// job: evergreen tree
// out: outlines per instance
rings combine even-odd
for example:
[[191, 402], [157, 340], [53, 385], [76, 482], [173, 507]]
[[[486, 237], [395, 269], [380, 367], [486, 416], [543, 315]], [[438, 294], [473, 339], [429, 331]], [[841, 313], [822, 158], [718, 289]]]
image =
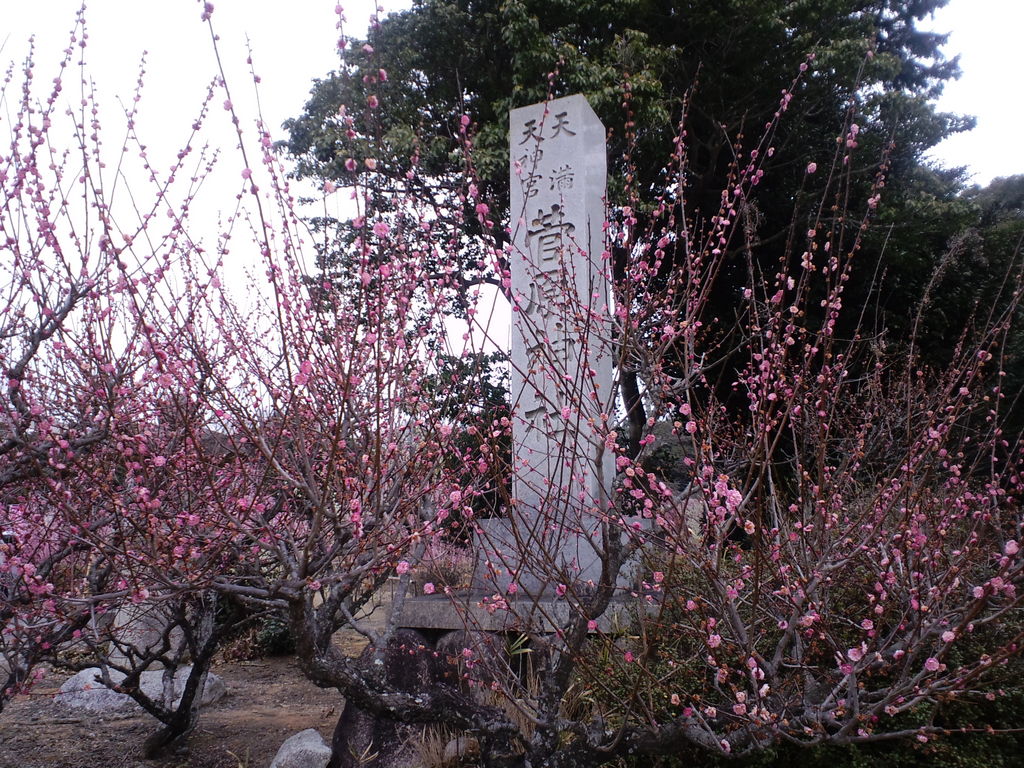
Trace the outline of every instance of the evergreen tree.
[[[685, 3], [656, 0], [417, 0], [411, 9], [384, 19], [362, 40], [351, 40], [338, 69], [315, 83], [303, 114], [285, 124], [298, 175], [332, 183], [364, 185], [378, 214], [387, 215], [390, 191], [412, 184], [435, 218], [463, 223], [464, 239], [445, 252], [438, 274], [456, 260], [459, 291], [481, 280], [497, 282], [481, 242], [482, 228], [462, 187], [462, 172], [469, 161], [497, 225], [490, 234], [500, 242], [508, 214], [508, 110], [545, 99], [582, 91], [609, 130], [611, 218], [621, 228], [657, 227], [655, 193], [666, 188], [664, 159], [682, 124], [685, 128], [685, 175], [675, 194], [692, 231], [703, 231], [721, 210], [721, 193], [738, 164], [744, 165], [783, 102], [786, 114], [769, 132], [758, 162], [764, 180], [744, 206], [746, 242], [732, 242], [708, 306], [707, 328], [732, 326], [737, 295], [753, 268], [769, 282], [781, 263], [800, 261], [799, 235], [812, 226], [851, 228], [876, 191], [878, 165], [886, 166], [885, 189], [870, 228], [862, 233], [844, 301], [870, 307], [880, 339], [904, 341], [937, 267], [972, 219], [972, 206], [962, 198], [962, 174], [930, 168], [922, 155], [946, 136], [971, 126], [971, 120], [937, 111], [933, 101], [959, 68], [940, 51], [946, 36], [919, 29], [918, 24], [948, 0], [691, 0]], [[317, 218], [312, 224], [325, 234], [319, 267], [336, 282], [352, 272], [347, 254], [356, 235], [346, 223]], [[930, 363], [945, 360], [949, 328], [936, 326], [922, 348]], [[842, 144], [851, 132], [859, 147], [849, 165], [838, 165]], [[624, 395], [641, 419], [636, 383], [624, 375]], [[471, 117], [472, 152], [467, 153], [460, 127], [463, 114]], [[663, 261], [664, 278], [678, 265], [678, 253]], [[617, 280], [627, 254], [616, 249]], [[723, 387], [733, 379], [727, 365], [721, 371]], [[808, 175], [810, 162], [823, 171]]]

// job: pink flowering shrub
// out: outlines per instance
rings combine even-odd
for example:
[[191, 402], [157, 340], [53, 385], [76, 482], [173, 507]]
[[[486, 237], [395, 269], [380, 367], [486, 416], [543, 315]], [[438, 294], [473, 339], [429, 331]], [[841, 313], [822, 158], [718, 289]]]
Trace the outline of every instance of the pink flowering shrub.
[[[423, 591], [428, 594], [438, 591], [453, 590], [463, 590], [470, 586], [473, 567], [473, 554], [466, 545], [448, 542], [440, 538], [434, 538], [424, 553], [420, 566], [421, 573], [420, 580], [424, 582]], [[430, 584], [429, 590], [426, 584]]]
[[[257, 274], [246, 286], [227, 278], [230, 233], [207, 252], [188, 237], [190, 191], [175, 205], [170, 194], [192, 148], [184, 148], [168, 174], [150, 166], [140, 139], [131, 134], [154, 199], [115, 209], [101, 169], [112, 164], [103, 147], [99, 107], [84, 96], [85, 116], [57, 114], [64, 79], [38, 100], [30, 60], [0, 170], [3, 200], [0, 228], [10, 266], [3, 287], [8, 300], [0, 340], [7, 406], [0, 429], [0, 526], [9, 533], [0, 553], [0, 646], [6, 678], [0, 680], [0, 705], [30, 682], [39, 661], [59, 661], [70, 644], [94, 654], [93, 661], [130, 675], [121, 687], [136, 696], [138, 675], [154, 663], [177, 664], [173, 649], [146, 650], [115, 634], [118, 611], [154, 606], [200, 644], [188, 650], [197, 669], [208, 663], [220, 632], [208, 622], [217, 596], [294, 614], [295, 624], [316, 623], [304, 641], [329, 644], [330, 632], [351, 620], [388, 574], [409, 569], [449, 516], [455, 487], [469, 498], [473, 491], [454, 478], [452, 436], [434, 410], [447, 398], [446, 419], [458, 418], [464, 407], [454, 394], [426, 397], [423, 388], [444, 348], [445, 299], [433, 293], [424, 255], [433, 250], [427, 211], [409, 213], [424, 225], [402, 230], [380, 222], [360, 245], [361, 268], [331, 312], [316, 301], [308, 283], [287, 180], [267, 134], [259, 124], [242, 179], [251, 202]], [[150, 745], [157, 751], [192, 728], [196, 715], [143, 701], [169, 728]], [[72, 129], [91, 124], [76, 152], [60, 145], [56, 125], [66, 117]], [[369, 256], [379, 248], [404, 256], [384, 264]], [[200, 130], [213, 90], [193, 128]], [[197, 181], [211, 170], [201, 161]]]
[[[839, 319], [861, 308], [844, 307], [843, 291], [884, 187], [884, 164], [860, 221], [822, 205], [817, 220], [794, 240], [794, 254], [774, 275], [753, 276], [743, 294], [736, 325], [723, 328], [707, 314], [709, 287], [727, 263], [755, 245], [742, 216], [762, 176], [759, 159], [774, 152], [767, 139], [739, 159], [718, 215], [699, 228], [692, 225], [674, 187], [667, 190], [649, 231], [637, 231], [629, 210], [613, 235], [626, 257], [616, 297], [620, 382], [635, 370], [642, 387], [645, 419], [580, 427], [589, 441], [615, 453], [616, 499], [587, 499], [583, 528], [600, 541], [601, 579], [574, 582], [564, 563], [538, 552], [528, 563], [570, 612], [541, 646], [549, 658], [537, 675], [542, 692], [526, 712], [559, 725], [539, 726], [526, 750], [544, 750], [543, 731], [574, 734], [562, 755], [659, 754], [683, 742], [732, 756], [765, 748], [783, 739], [800, 744], [871, 742], [898, 734], [926, 741], [946, 730], [931, 719], [938, 700], [975, 699], [986, 684], [998, 691], [1000, 663], [1020, 652], [1021, 448], [1000, 427], [1003, 373], [999, 367], [1019, 305], [1020, 287], [1009, 281], [1006, 311], [986, 328], [960, 339], [946, 371], [922, 370], [911, 351], [890, 357], [867, 340], [838, 337]], [[551, 702], [565, 702], [570, 685], [585, 685], [593, 705], [585, 716], [559, 721]], [[858, 129], [852, 124], [837, 148], [828, 195], [838, 195]], [[587, 411], [585, 385], [564, 390], [568, 412]], [[505, 610], [527, 624], [539, 622], [532, 604], [509, 601]], [[670, 471], [649, 469], [648, 460], [666, 449], [679, 459]], [[635, 583], [615, 581], [637, 551], [644, 553]], [[504, 680], [509, 701], [528, 700], [530, 683]], [[616, 613], [623, 602], [631, 607], [634, 625], [625, 631]], [[608, 740], [582, 728], [598, 723], [615, 723]], [[589, 312], [562, 295], [568, 318]], [[685, 142], [681, 134], [674, 162], [685, 167]], [[562, 524], [553, 510], [544, 521], [554, 531]]]
[[[0, 704], [31, 682], [34, 667], [75, 643], [136, 676], [157, 658], [131, 647], [115, 661], [104, 615], [155, 604], [193, 631], [193, 652], [208, 661], [218, 641], [212, 608], [218, 598], [239, 601], [286, 615], [305, 673], [379, 715], [473, 731], [494, 762], [573, 765], [675, 753], [683, 744], [734, 756], [778, 743], [865, 742], [900, 735], [931, 739], [941, 729], [923, 716], [940, 699], [991, 693], [991, 671], [1017, 653], [1022, 580], [1019, 447], [1001, 431], [1001, 356], [1019, 296], [983, 332], [961, 339], [947, 371], [920, 371], [912, 353], [893, 360], [860, 339], [838, 338], [844, 286], [884, 188], [884, 165], [860, 221], [842, 210], [842, 182], [859, 129], [846, 126], [817, 218], [794, 235], [792, 256], [772, 276], [751, 272], [732, 324], [710, 315], [709, 293], [718, 275], [756, 246], [750, 206], [773, 135], [739, 156], [718, 215], [703, 223], [688, 219], [685, 186], [669, 182], [646, 231], [628, 205], [607, 229], [618, 275], [607, 348], [614, 349], [620, 396], [569, 376], [553, 354], [536, 363], [561, 398], [565, 456], [615, 468], [614, 490], [573, 497], [551, 482], [508, 589], [458, 607], [470, 632], [499, 617], [536, 640], [533, 648], [473, 657], [471, 668], [492, 699], [444, 683], [418, 693], [395, 689], [381, 671], [340, 655], [330, 636], [345, 624], [366, 634], [379, 658], [398, 628], [410, 581], [424, 573], [423, 592], [443, 593], [470, 568], [446, 542], [468, 525], [482, 541], [477, 511], [515, 510], [514, 483], [495, 482], [495, 473], [526, 481], [521, 463], [503, 471], [517, 408], [485, 414], [473, 394], [487, 389], [490, 375], [481, 365], [461, 368], [465, 382], [439, 382], [439, 374], [463, 349], [461, 333], [490, 332], [481, 285], [511, 289], [506, 252], [472, 175], [470, 119], [458, 119], [468, 170], [452, 218], [439, 218], [422, 179], [388, 180], [387, 190], [358, 188], [352, 239], [320, 247], [345, 249], [347, 273], [313, 278], [287, 174], [262, 123], [251, 140], [227, 95], [211, 92], [200, 114], [222, 96], [238, 128], [244, 169], [236, 229], [247, 227], [256, 264], [246, 280], [226, 269], [242, 235], [228, 232], [205, 251], [188, 234], [188, 203], [170, 205], [168, 191], [190, 148], [167, 176], [150, 167], [141, 142], [134, 145], [153, 184], [150, 203], [122, 216], [104, 187], [98, 106], [70, 116], [81, 142], [66, 153], [53, 127], [63, 80], [37, 99], [29, 65], [0, 166], [0, 234], [13, 268], [5, 274], [0, 360], [7, 374], [0, 438], [0, 522], [10, 534], [0, 548], [0, 649], [5, 661]], [[568, 531], [586, 538], [599, 563], [590, 579], [547, 546]], [[568, 291], [552, 300], [586, 347], [597, 313]], [[391, 577], [397, 583], [391, 614], [382, 625], [359, 618], [376, 590]], [[165, 724], [164, 746], [196, 724], [197, 708], [183, 715], [150, 702]], [[682, 129], [665, 166], [683, 177], [686, 145]], [[456, 252], [479, 255], [469, 282], [450, 263]], [[550, 601], [536, 601], [520, 583], [528, 575], [550, 586]], [[531, 674], [512, 674], [512, 654], [531, 655]], [[472, 329], [453, 332], [448, 321], [457, 313]], [[784, 119], [793, 89], [786, 89], [775, 119]], [[676, 460], [652, 468], [663, 448]]]

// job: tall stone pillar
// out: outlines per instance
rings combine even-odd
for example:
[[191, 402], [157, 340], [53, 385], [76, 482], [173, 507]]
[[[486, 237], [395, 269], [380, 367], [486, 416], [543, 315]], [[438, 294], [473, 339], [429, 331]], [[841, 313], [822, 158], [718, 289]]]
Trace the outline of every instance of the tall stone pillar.
[[547, 592], [556, 583], [594, 579], [601, 573], [597, 553], [600, 511], [606, 508], [614, 467], [610, 452], [604, 449], [602, 418], [614, 419], [613, 367], [611, 352], [608, 270], [605, 241], [606, 148], [604, 128], [582, 94], [515, 109], [510, 114], [510, 200], [512, 247], [510, 258], [513, 307], [510, 384], [513, 415], [514, 504], [510, 520], [486, 524], [483, 531], [493, 586], [502, 591], [513, 581], [530, 593]]

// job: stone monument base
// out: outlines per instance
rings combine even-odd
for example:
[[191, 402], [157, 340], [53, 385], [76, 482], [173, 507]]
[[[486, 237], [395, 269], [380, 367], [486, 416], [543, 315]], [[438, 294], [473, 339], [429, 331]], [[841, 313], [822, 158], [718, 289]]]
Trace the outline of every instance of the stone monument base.
[[[542, 634], [555, 632], [570, 620], [570, 604], [562, 598], [504, 598], [504, 603], [484, 593], [468, 590], [448, 595], [439, 594], [406, 597], [398, 623], [399, 627], [429, 631], [449, 631], [465, 629], [492, 632], [521, 632]], [[614, 632], [627, 629], [643, 603], [639, 598], [615, 598], [597, 621], [595, 631]]]

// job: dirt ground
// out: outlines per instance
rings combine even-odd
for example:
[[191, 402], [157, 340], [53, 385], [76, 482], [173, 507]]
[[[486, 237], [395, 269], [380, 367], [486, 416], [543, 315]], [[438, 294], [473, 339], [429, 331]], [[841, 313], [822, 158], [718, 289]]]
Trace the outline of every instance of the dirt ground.
[[[336, 691], [319, 689], [305, 678], [292, 657], [217, 663], [212, 671], [224, 679], [227, 695], [203, 711], [196, 731], [191, 736], [185, 749], [167, 759], [148, 761], [141, 758], [141, 746], [145, 738], [157, 728], [157, 721], [144, 713], [116, 720], [70, 712], [52, 703], [52, 696], [70, 673], [55, 672], [35, 687], [30, 695], [16, 699], [0, 714], [0, 768], [267, 768], [284, 739], [302, 730], [314, 727], [329, 741], [344, 701]], [[357, 655], [361, 645], [356, 635], [345, 652]]]

